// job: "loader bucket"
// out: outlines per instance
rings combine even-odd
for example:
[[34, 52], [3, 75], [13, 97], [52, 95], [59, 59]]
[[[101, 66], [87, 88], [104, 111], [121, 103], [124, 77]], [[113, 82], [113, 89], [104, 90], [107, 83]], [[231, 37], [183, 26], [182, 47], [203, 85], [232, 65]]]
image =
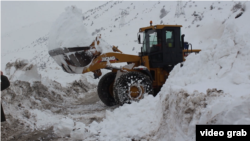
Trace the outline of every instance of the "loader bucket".
[[72, 47], [68, 48], [64, 47], [65, 48], [57, 48], [49, 51], [50, 56], [56, 61], [58, 65], [60, 65], [63, 69], [65, 71], [69, 73], [75, 73], [71, 70], [70, 66], [79, 67], [84, 67], [90, 64], [91, 62], [95, 57], [96, 52], [95, 48], [89, 47]]

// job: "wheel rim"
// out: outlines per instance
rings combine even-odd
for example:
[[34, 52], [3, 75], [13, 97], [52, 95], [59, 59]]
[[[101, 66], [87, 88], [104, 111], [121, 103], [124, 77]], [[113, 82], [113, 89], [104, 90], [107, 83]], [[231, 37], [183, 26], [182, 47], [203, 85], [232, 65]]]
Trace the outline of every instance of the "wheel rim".
[[144, 92], [144, 88], [140, 85], [136, 84], [131, 85], [128, 89], [128, 94], [129, 98], [133, 100], [137, 100], [141, 99]]
[[122, 105], [126, 103], [129, 104], [134, 101], [137, 102], [144, 98], [144, 95], [151, 94], [152, 94], [153, 89], [152, 86], [152, 82], [149, 77], [142, 73], [138, 72], [129, 72], [123, 74], [118, 78], [114, 84], [114, 97], [116, 101], [119, 105]]

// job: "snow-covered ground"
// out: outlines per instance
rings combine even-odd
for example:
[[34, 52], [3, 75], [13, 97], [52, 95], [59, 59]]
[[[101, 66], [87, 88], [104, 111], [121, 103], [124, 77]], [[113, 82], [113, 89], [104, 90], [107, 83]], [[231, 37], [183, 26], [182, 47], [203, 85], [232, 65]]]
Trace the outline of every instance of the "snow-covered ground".
[[[1, 93], [1, 99], [7, 120], [1, 127], [1, 140], [8, 140], [38, 140], [46, 139], [59, 140], [139, 140], [195, 140], [195, 124], [250, 124], [250, 34], [250, 27], [248, 22], [250, 3], [245, 1], [237, 5], [238, 2], [201, 2], [183, 1], [185, 16], [175, 17], [177, 2], [137, 2], [111, 1], [92, 9], [82, 9], [83, 14], [78, 8], [72, 15], [76, 14], [83, 19], [83, 24], [75, 25], [82, 29], [62, 33], [60, 37], [48, 34], [62, 32], [59, 27], [63, 29], [64, 24], [57, 20], [65, 20], [62, 15], [68, 12], [69, 8], [62, 9], [61, 16], [52, 23], [36, 23], [11, 32], [2, 34], [1, 55], [1, 70], [7, 75], [11, 82], [11, 87]], [[107, 107], [98, 98], [96, 90], [99, 79], [94, 79], [93, 73], [79, 74], [66, 74], [48, 54], [51, 41], [57, 41], [58, 45], [65, 43], [64, 37], [72, 43], [75, 35], [69, 36], [68, 34], [79, 34], [83, 36], [76, 39], [81, 43], [81, 39], [86, 39], [84, 35], [90, 34], [90, 38], [102, 33], [102, 39], [110, 45], [115, 45], [126, 54], [138, 54], [141, 45], [137, 43], [138, 28], [148, 26], [151, 19], [154, 24], [176, 24], [183, 25], [181, 33], [185, 35], [185, 40], [193, 44], [193, 48], [203, 50], [198, 54], [190, 54], [181, 68], [179, 64], [173, 69], [161, 90], [156, 97], [146, 96], [143, 100], [122, 106]], [[60, 27], [51, 26], [57, 22], [61, 23]], [[103, 76], [109, 70], [102, 70]], [[243, 12], [239, 18], [234, 17]]]

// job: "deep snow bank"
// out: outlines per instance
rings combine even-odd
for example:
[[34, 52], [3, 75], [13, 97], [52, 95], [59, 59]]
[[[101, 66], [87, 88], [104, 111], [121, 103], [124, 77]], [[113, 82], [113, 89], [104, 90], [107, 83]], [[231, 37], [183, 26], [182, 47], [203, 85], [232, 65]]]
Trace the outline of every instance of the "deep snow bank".
[[239, 19], [235, 19], [233, 15], [225, 24], [224, 31], [221, 38], [216, 40], [198, 54], [197, 55], [193, 54], [189, 55], [183, 66], [178, 65], [172, 70], [168, 79], [161, 90], [159, 94], [162, 104], [160, 108], [162, 108], [164, 112], [164, 120], [156, 137], [158, 141], [167, 139], [170, 140], [195, 140], [195, 124], [250, 124], [250, 76], [250, 41], [249, 43], [250, 36], [249, 32], [250, 28], [243, 20], [250, 14], [248, 10]]
[[[250, 44], [249, 40], [250, 36], [249, 33], [250, 27], [245, 24], [242, 19], [236, 19], [232, 18], [226, 22], [223, 34], [220, 39], [216, 40], [198, 54], [196, 55], [192, 54], [187, 57], [187, 61], [185, 62], [183, 68], [178, 65], [171, 72], [169, 78], [166, 83], [166, 85], [174, 85], [182, 87], [188, 87], [193, 89], [196, 84], [204, 83], [203, 88], [195, 88], [203, 91], [209, 87], [216, 87], [222, 89], [229, 89], [224, 92], [230, 92], [232, 89], [244, 86], [250, 84], [250, 54]], [[240, 92], [243, 94], [249, 93], [248, 91], [244, 91], [244, 87]], [[246, 18], [249, 12], [243, 15], [242, 18]]]
[[249, 110], [250, 102], [250, 94], [240, 98], [231, 97], [232, 95], [225, 93], [221, 90], [213, 89], [208, 89], [206, 93], [195, 91], [190, 93], [182, 89], [175, 88], [171, 88], [170, 85], [163, 88], [160, 94], [163, 112], [163, 119], [159, 130], [153, 139], [162, 141], [167, 140], [171, 141], [180, 140], [195, 140], [195, 129], [197, 124], [250, 124], [250, 114]]

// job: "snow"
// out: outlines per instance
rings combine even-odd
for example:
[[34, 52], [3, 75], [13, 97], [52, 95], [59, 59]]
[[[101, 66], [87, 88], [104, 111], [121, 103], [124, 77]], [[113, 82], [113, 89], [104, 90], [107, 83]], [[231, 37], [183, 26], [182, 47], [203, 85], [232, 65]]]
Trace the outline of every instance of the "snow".
[[[202, 51], [198, 55], [192, 54], [187, 57], [187, 61], [183, 63], [185, 65], [181, 68], [179, 64], [170, 74], [169, 78], [167, 82], [171, 83], [171, 85], [178, 85], [184, 87], [189, 87], [190, 85], [194, 85], [200, 83], [205, 83], [209, 81], [210, 84], [206, 84], [212, 87], [216, 87], [217, 84], [221, 83], [225, 83], [231, 87], [237, 88], [239, 84], [245, 85], [249, 85], [250, 81], [249, 76], [250, 76], [249, 70], [250, 66], [248, 61], [250, 56], [248, 55], [250, 51], [249, 44], [248, 40], [249, 34], [242, 32], [246, 29], [240, 31], [240, 27], [233, 26], [238, 24], [227, 21], [226, 23], [224, 32], [221, 38], [217, 40], [214, 40], [214, 43], [210, 44], [207, 48]], [[241, 22], [240, 20], [236, 22]], [[241, 34], [238, 33], [239, 30]]]
[[[93, 60], [95, 56], [93, 55], [96, 51], [102, 54], [105, 53], [109, 52], [113, 52], [112, 47], [106, 42], [98, 36], [95, 41], [95, 37], [91, 36], [87, 30], [87, 29], [83, 23], [83, 17], [82, 10], [77, 8], [76, 6], [70, 6], [66, 8], [65, 7], [65, 12], [60, 15], [53, 25], [49, 34], [48, 49], [51, 50], [59, 48], [84, 47], [90, 47], [91, 44], [94, 40], [95, 46], [95, 48], [92, 48], [85, 52], [89, 55]], [[65, 69], [67, 69], [68, 63], [64, 60], [64, 56], [62, 55], [53, 56], [53, 58], [60, 67], [61, 67], [62, 63], [65, 67]], [[81, 67], [70, 66], [71, 68], [74, 72], [72, 73], [80, 74], [92, 64], [90, 62], [87, 66]], [[70, 53], [66, 53], [64, 54], [68, 56], [69, 59], [69, 55], [73, 54], [74, 55], [75, 54], [71, 52]], [[67, 72], [72, 72], [69, 70], [67, 70]], [[97, 41], [99, 41], [99, 44], [97, 44]]]
[[50, 50], [62, 47], [80, 47], [89, 46], [94, 40], [94, 38], [88, 33], [87, 28], [83, 25], [82, 20], [83, 15], [82, 14], [82, 10], [77, 8], [76, 6], [70, 6], [66, 8], [65, 7], [65, 12], [62, 13], [52, 26], [49, 34], [48, 49]]
[[71, 132], [71, 128], [72, 129], [74, 125], [74, 121], [72, 119], [66, 118], [65, 119], [61, 119], [54, 129], [55, 133], [61, 137], [69, 136]]
[[132, 63], [128, 64], [124, 66], [123, 67], [123, 68], [132, 69], [134, 67], [135, 63]]
[[100, 45], [96, 45], [96, 50], [102, 54], [110, 52], [113, 52], [112, 47], [112, 46], [107, 43], [104, 39], [100, 38], [98, 38], [99, 44]]
[[[233, 17], [225, 22], [225, 27], [223, 32], [221, 38], [215, 40], [198, 54], [192, 54], [187, 57], [183, 67], [177, 66], [171, 71], [168, 79], [162, 88], [158, 95], [161, 96], [162, 106], [169, 106], [164, 110], [170, 115], [167, 119], [165, 128], [169, 130], [171, 126], [172, 131], [166, 131], [166, 137], [171, 135], [170, 140], [193, 140], [195, 137], [195, 124], [250, 124], [250, 116], [249, 109], [250, 95], [249, 91], [250, 79], [250, 71], [247, 71], [250, 67], [249, 61], [250, 57], [249, 53], [250, 53], [249, 33], [248, 32], [250, 28], [245, 26], [244, 22], [242, 21], [243, 17], [241, 19], [236, 21]], [[179, 112], [186, 109], [190, 109], [189, 115], [184, 112], [178, 113]], [[216, 90], [212, 90], [212, 95], [209, 89], [216, 88], [225, 92], [219, 92]], [[185, 99], [185, 104], [181, 104], [183, 103], [181, 99]], [[208, 106], [203, 105], [204, 101]], [[177, 117], [185, 118], [183, 119], [178, 119]], [[188, 94], [179, 94], [184, 92]], [[187, 117], [190, 121], [186, 121]], [[170, 124], [168, 123], [174, 123], [174, 125]], [[160, 139], [163, 140], [162, 136]]]
[[[200, 124], [250, 124], [250, 61], [250, 39], [248, 20], [250, 14], [249, 7], [249, 2], [244, 2], [246, 6], [245, 10], [241, 17], [234, 19], [242, 10], [230, 11], [236, 2], [201, 2], [185, 1], [185, 16], [181, 15], [178, 19], [174, 17], [176, 2], [115, 2], [108, 2], [99, 8], [88, 11], [84, 13], [75, 6], [68, 6], [54, 23], [48, 36], [48, 24], [34, 24], [4, 35], [2, 39], [2, 58], [1, 63], [2, 71], [7, 75], [11, 82], [11, 87], [2, 93], [1, 97], [4, 110], [7, 116], [7, 121], [10, 127], [21, 127], [22, 131], [29, 131], [32, 136], [35, 130], [42, 131], [54, 127], [49, 134], [59, 138], [66, 138], [73, 140], [146, 140], [164, 141], [195, 140], [195, 125]], [[162, 20], [164, 24], [182, 24], [182, 34], [186, 34], [185, 41], [192, 43], [193, 48], [203, 50], [198, 54], [190, 54], [181, 68], [178, 63], [170, 73], [169, 77], [156, 97], [149, 95], [145, 96], [143, 100], [118, 107], [107, 107], [100, 101], [96, 92], [97, 86], [100, 79], [94, 79], [93, 73], [79, 74], [69, 74], [64, 72], [48, 54], [48, 50], [61, 47], [89, 46], [97, 35], [101, 34], [101, 41], [96, 50], [103, 53], [112, 52], [110, 43], [118, 45], [120, 50], [127, 54], [138, 54], [141, 44], [137, 44], [136, 36], [139, 28], [148, 26], [151, 19], [153, 24], [159, 24]], [[170, 12], [164, 17], [159, 20], [160, 10], [164, 6]], [[120, 8], [130, 7], [129, 14], [121, 18]], [[203, 13], [203, 20], [198, 20], [191, 16], [195, 11], [199, 14]], [[29, 31], [37, 26], [41, 28], [33, 34], [24, 32]], [[97, 29], [102, 29], [99, 33], [91, 34]], [[103, 76], [109, 70], [102, 70]], [[29, 35], [25, 39], [22, 34]], [[20, 125], [15, 123], [21, 123], [27, 126]], [[210, 10], [212, 4], [215, 8]], [[4, 128], [3, 132], [8, 133]], [[59, 61], [64, 60], [59, 57]]]
[[136, 67], [133, 68], [137, 69], [147, 69], [147, 67], [143, 66], [140, 66]]
[[37, 66], [32, 64], [28, 65], [28, 60], [17, 59], [15, 63], [8, 64], [7, 72], [6, 72], [10, 77], [8, 78], [12, 81], [20, 80], [21, 81], [26, 81], [32, 83], [34, 82], [32, 81], [41, 81], [41, 76], [37, 70]]
[[118, 108], [111, 112], [109, 111], [106, 112], [106, 117], [102, 122], [98, 124], [94, 121], [90, 126], [91, 132], [97, 133], [100, 132], [100, 140], [127, 140], [132, 137], [132, 138], [137, 139], [148, 136], [149, 134], [157, 132], [158, 128], [161, 123], [162, 116], [161, 112], [162, 113], [161, 109], [157, 109], [160, 105], [161, 104], [156, 102], [159, 100], [159, 97], [154, 98], [153, 96], [149, 95], [145, 97], [143, 101], [139, 102], [140, 103], [135, 102], [131, 104], [126, 104], [119, 108]]

